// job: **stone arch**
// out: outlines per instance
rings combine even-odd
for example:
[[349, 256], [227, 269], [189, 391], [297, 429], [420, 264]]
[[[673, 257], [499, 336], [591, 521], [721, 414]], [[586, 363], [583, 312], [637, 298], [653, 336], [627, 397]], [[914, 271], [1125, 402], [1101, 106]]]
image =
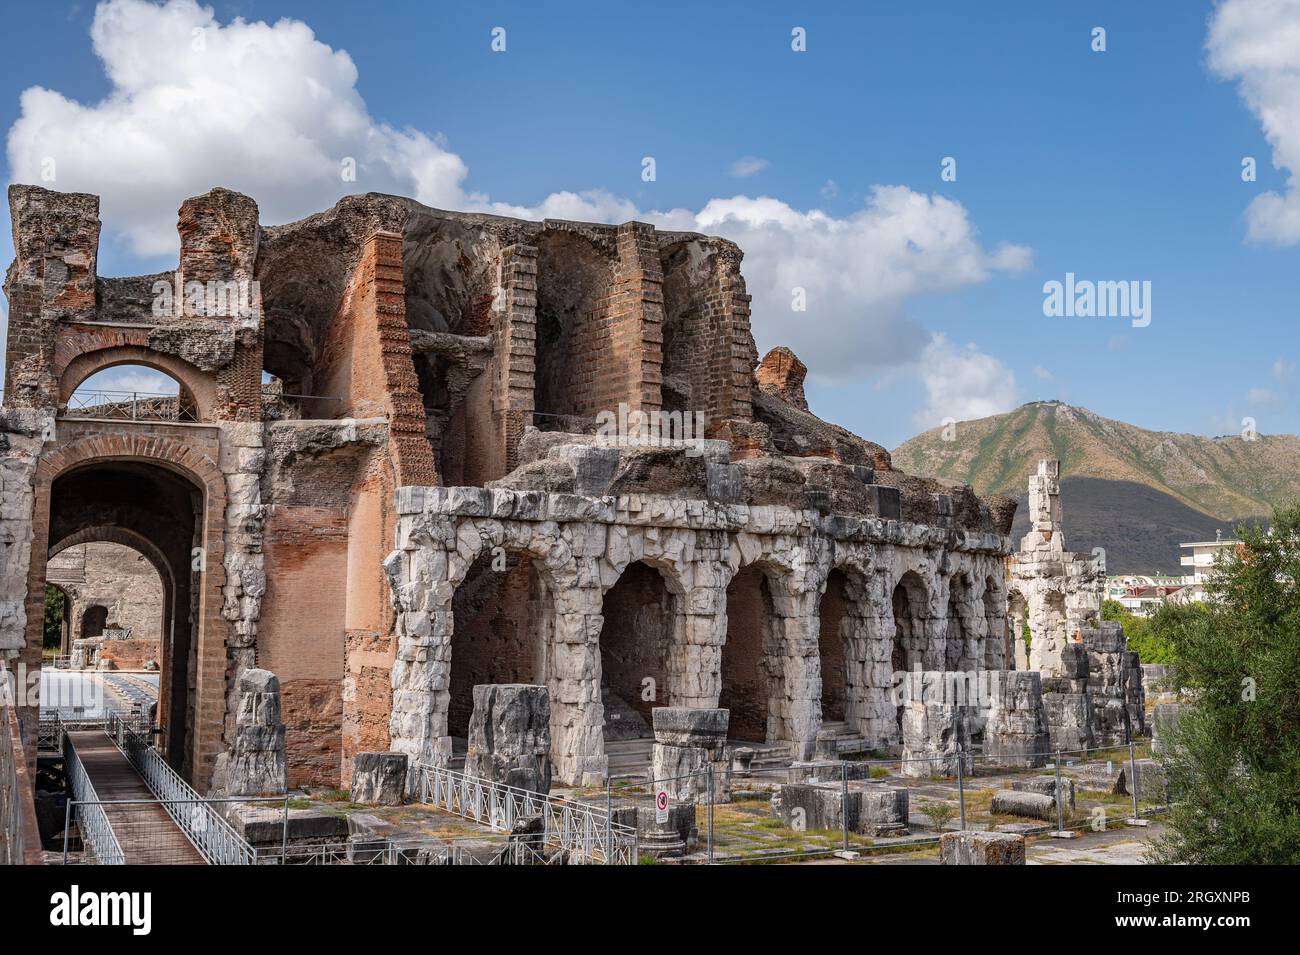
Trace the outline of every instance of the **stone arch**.
[[930, 593], [924, 581], [916, 570], [909, 569], [900, 576], [891, 591], [891, 604], [893, 629], [891, 655], [891, 665], [895, 671], [907, 671], [924, 668], [930, 664], [927, 659], [930, 649], [928, 642]]
[[821, 684], [820, 700], [821, 722], [846, 722], [849, 709], [847, 685], [848, 681], [848, 657], [850, 600], [847, 592], [848, 582], [845, 572], [838, 567], [833, 567], [829, 573], [820, 598], [818, 610], [819, 630], [819, 656]]
[[676, 705], [669, 666], [675, 644], [679, 643], [683, 623], [681, 587], [661, 569], [645, 558], [628, 563], [616, 582], [604, 592], [601, 611], [599, 692], [603, 708], [603, 733], [605, 741], [652, 737], [652, 710], [655, 706]]
[[111, 368], [126, 365], [139, 365], [164, 374], [176, 381], [179, 386], [183, 407], [187, 404], [194, 409], [194, 418], [198, 421], [212, 421], [216, 394], [214, 380], [195, 366], [178, 357], [136, 345], [118, 345], [82, 353], [68, 361], [65, 367], [59, 369], [59, 404], [65, 406], [80, 385], [93, 375]]
[[447, 732], [453, 739], [466, 738], [472, 709], [473, 686], [488, 683], [517, 683], [549, 685], [549, 658], [550, 630], [554, 614], [550, 588], [538, 559], [527, 551], [500, 546], [482, 549], [467, 569], [451, 598], [452, 626], [448, 681]]
[[166, 758], [199, 788], [206, 787], [217, 752], [222, 748], [229, 622], [222, 617], [222, 588], [225, 582], [225, 481], [215, 463], [195, 447], [141, 429], [132, 433], [94, 434], [55, 448], [39, 462], [34, 479], [33, 539], [28, 581], [28, 644], [42, 624], [39, 608], [51, 543], [56, 550], [104, 533], [105, 524], [124, 531], [119, 542], [135, 547], [135, 534], [153, 538], [165, 556], [166, 580], [172, 580], [172, 628], [163, 650], [169, 665], [160, 676], [159, 718]]
[[546, 660], [540, 665], [551, 696], [552, 754], [558, 779], [573, 783], [603, 779], [600, 704], [591, 705], [593, 676], [598, 674], [599, 586], [579, 586], [578, 564], [569, 545], [554, 524], [448, 517], [437, 524], [455, 549], [427, 551], [418, 545], [392, 553], [384, 563], [396, 604], [397, 657], [392, 673], [393, 705], [390, 723], [391, 745], [414, 760], [445, 764], [453, 753], [448, 721], [455, 636], [454, 596], [481, 557], [491, 558], [496, 547], [507, 557], [528, 558], [528, 568], [545, 592], [545, 634], [538, 637]]

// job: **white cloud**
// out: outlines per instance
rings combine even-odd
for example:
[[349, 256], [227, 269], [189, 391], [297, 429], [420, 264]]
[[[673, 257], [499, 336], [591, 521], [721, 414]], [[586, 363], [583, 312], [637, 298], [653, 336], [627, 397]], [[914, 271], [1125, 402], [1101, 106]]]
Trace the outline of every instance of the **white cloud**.
[[840, 190], [838, 183], [833, 179], [828, 179], [820, 190], [821, 197], [829, 199], [838, 197]]
[[1018, 404], [1018, 393], [1014, 373], [995, 357], [979, 351], [973, 343], [960, 347], [953, 344], [941, 333], [935, 333], [926, 345], [920, 360], [919, 373], [927, 392], [927, 405], [914, 416], [914, 423], [921, 428], [936, 428], [946, 419], [967, 420], [1003, 413], [1012, 409]]
[[[138, 0], [110, 0], [97, 7], [90, 35], [110, 83], [110, 93], [98, 104], [80, 104], [55, 91], [34, 87], [21, 94], [21, 114], [8, 133], [7, 150], [15, 181], [39, 182], [43, 157], [56, 159], [58, 189], [98, 193], [106, 232], [123, 234], [137, 253], [160, 256], [176, 250], [176, 210], [181, 200], [224, 184], [258, 200], [264, 223], [289, 221], [326, 208], [348, 192], [382, 191], [412, 196], [432, 206], [520, 216], [620, 222], [636, 218], [672, 228], [721, 234], [738, 242], [745, 253], [744, 272], [753, 300], [753, 326], [761, 351], [781, 343], [793, 348], [821, 378], [842, 380], [867, 368], [878, 371], [916, 361], [928, 344], [929, 334], [906, 314], [907, 305], [922, 295], [951, 291], [1028, 267], [1030, 250], [1016, 244], [985, 248], [965, 208], [954, 200], [897, 186], [874, 186], [862, 208], [844, 217], [794, 208], [777, 198], [741, 196], [712, 199], [699, 210], [648, 211], [604, 190], [553, 193], [536, 204], [511, 204], [466, 188], [468, 166], [438, 137], [377, 122], [357, 90], [357, 68], [347, 53], [322, 44], [302, 21], [217, 23], [211, 10], [190, 0], [172, 0], [162, 7]], [[345, 156], [357, 159], [356, 181], [344, 181], [339, 173]], [[792, 311], [794, 288], [806, 290], [807, 312]]]
[[[800, 211], [775, 198], [738, 196], [711, 200], [697, 214], [681, 210], [648, 217], [666, 226], [722, 235], [737, 242], [745, 252], [744, 272], [753, 301], [753, 326], [761, 351], [781, 343], [793, 348], [819, 377], [844, 378], [863, 368], [916, 360], [929, 334], [904, 314], [905, 302], [923, 294], [949, 291], [984, 281], [997, 272], [1020, 271], [1029, 264], [1029, 249], [1008, 244], [989, 251], [978, 242], [976, 229], [961, 204], [941, 196], [922, 194], [901, 186], [875, 186], [863, 209], [840, 219], [818, 210]], [[794, 289], [805, 290], [807, 311], [793, 311]]]
[[1272, 372], [1274, 378], [1280, 383], [1285, 385], [1291, 383], [1295, 377], [1297, 366], [1295, 362], [1288, 362], [1284, 359], [1280, 358], [1273, 363]]
[[1210, 69], [1221, 78], [1238, 81], [1239, 93], [1260, 122], [1273, 151], [1273, 165], [1290, 173], [1284, 193], [1266, 192], [1253, 199], [1246, 212], [1249, 239], [1289, 246], [1300, 240], [1300, 185], [1295, 177], [1300, 170], [1300, 0], [1228, 0], [1217, 7], [1210, 22], [1206, 44]]
[[752, 156], [745, 156], [734, 161], [729, 168], [729, 175], [738, 178], [746, 178], [754, 175], [768, 167], [768, 160]]
[[1054, 377], [1053, 373], [1040, 365], [1036, 365], [1032, 370], [1034, 375], [1041, 380], [1048, 381], [1052, 380]]
[[[85, 106], [55, 91], [35, 86], [21, 93], [19, 117], [8, 133], [7, 152], [14, 181], [42, 183], [42, 162], [54, 160], [53, 189], [99, 193], [102, 217], [142, 255], [160, 255], [176, 248], [175, 222], [179, 200], [222, 184], [256, 197], [266, 222], [286, 221], [327, 205], [346, 192], [374, 190], [407, 194], [431, 205], [454, 206], [464, 200], [459, 186], [467, 171], [460, 158], [420, 131], [395, 129], [372, 118], [356, 88], [357, 70], [349, 55], [319, 42], [304, 22], [283, 19], [273, 25], [236, 19], [223, 26], [216, 23], [212, 10], [189, 0], [173, 0], [162, 7], [138, 0], [117, 0], [97, 6], [91, 31], [93, 45], [112, 87], [105, 100]], [[356, 183], [344, 182], [340, 171], [348, 156], [357, 162]]]

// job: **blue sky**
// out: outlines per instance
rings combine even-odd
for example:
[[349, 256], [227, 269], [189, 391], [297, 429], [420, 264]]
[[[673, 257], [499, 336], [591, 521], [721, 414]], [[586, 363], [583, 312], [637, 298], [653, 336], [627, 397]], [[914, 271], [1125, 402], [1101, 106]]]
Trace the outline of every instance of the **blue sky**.
[[[1053, 397], [1149, 428], [1205, 434], [1236, 433], [1249, 414], [1263, 433], [1300, 431], [1296, 315], [1300, 292], [1300, 226], [1291, 225], [1288, 186], [1300, 128], [1300, 11], [1292, 0], [1265, 0], [1248, 9], [1174, 0], [1144, 3], [859, 3], [457, 4], [240, 2], [152, 10], [132, 0], [99, 11], [111, 80], [90, 39], [95, 5], [25, 4], [8, 14], [8, 54], [0, 63], [0, 126], [7, 130], [7, 181], [38, 181], [39, 158], [54, 152], [60, 170], [52, 188], [99, 192], [105, 197], [100, 274], [134, 274], [175, 266], [174, 210], [183, 198], [221, 183], [250, 193], [269, 223], [310, 214], [350, 191], [401, 191], [447, 207], [642, 219], [727, 233], [744, 245], [759, 350], [788, 343], [810, 364], [809, 397], [814, 411], [891, 448], [926, 426]], [[1069, 272], [1083, 279], [1151, 282], [1151, 325], [1135, 329], [1126, 318], [1046, 318], [1042, 285]], [[318, 169], [354, 152], [362, 158], [358, 182], [346, 183]], [[788, 287], [805, 287], [809, 310], [792, 314]], [[1268, 192], [1281, 194], [1279, 215], [1250, 203]], [[1258, 181], [1242, 182], [1241, 159], [1257, 160]], [[1222, 27], [1212, 64], [1206, 49], [1215, 16]], [[943, 157], [957, 160], [957, 181], [940, 180]], [[807, 51], [790, 49], [794, 26], [806, 28]], [[506, 51], [490, 50], [494, 26], [506, 28]], [[1095, 26], [1106, 28], [1105, 52], [1090, 49]], [[644, 156], [655, 157], [655, 182], [641, 180]], [[12, 259], [6, 208], [0, 259]], [[195, 22], [208, 40], [202, 50], [189, 49]], [[231, 30], [236, 17], [273, 26]], [[19, 98], [32, 86], [60, 94]]]

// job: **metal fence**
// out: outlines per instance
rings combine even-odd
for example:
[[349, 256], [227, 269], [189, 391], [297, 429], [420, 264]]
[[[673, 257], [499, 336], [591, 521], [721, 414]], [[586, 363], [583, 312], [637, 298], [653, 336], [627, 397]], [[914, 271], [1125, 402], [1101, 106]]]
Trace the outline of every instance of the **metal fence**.
[[62, 749], [69, 796], [64, 837], [64, 862], [68, 860], [68, 843], [72, 823], [76, 824], [88, 862], [103, 865], [122, 865], [126, 863], [125, 854], [93, 785], [71, 741], [65, 734], [61, 734]]
[[571, 864], [637, 864], [637, 829], [614, 820], [608, 800], [604, 806], [537, 793], [420, 762], [414, 771], [421, 802], [429, 803], [444, 811], [469, 819], [498, 831], [510, 832], [518, 821], [540, 817], [542, 845], [563, 850]]
[[67, 407], [63, 411], [64, 416], [103, 419], [195, 422], [199, 419], [193, 401], [181, 394], [171, 395], [159, 393], [86, 389], [78, 389], [69, 399]]
[[[253, 849], [217, 811], [214, 800], [204, 798], [177, 774], [151, 745], [127, 720], [117, 714], [109, 714], [108, 732], [172, 819], [208, 863], [218, 865], [251, 865], [255, 862]], [[240, 798], [240, 802], [258, 800]]]
[[572, 859], [561, 850], [535, 841], [511, 838], [494, 842], [469, 837], [452, 839], [405, 840], [367, 839], [297, 843], [257, 850], [257, 864], [272, 865], [558, 865], [571, 863]]

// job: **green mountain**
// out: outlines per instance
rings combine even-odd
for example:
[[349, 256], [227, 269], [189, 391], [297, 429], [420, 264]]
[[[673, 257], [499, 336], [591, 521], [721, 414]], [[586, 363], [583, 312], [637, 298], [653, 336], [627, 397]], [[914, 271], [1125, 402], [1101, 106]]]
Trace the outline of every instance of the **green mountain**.
[[[1212, 438], [1147, 430], [1059, 402], [1030, 402], [1009, 413], [930, 430], [910, 439], [891, 453], [896, 466], [911, 473], [969, 483], [980, 493], [1004, 493], [1024, 500], [1028, 480], [1041, 457], [1060, 459], [1067, 546], [1078, 551], [1105, 545], [1111, 573], [1177, 572], [1178, 542], [1209, 538], [1220, 525], [1228, 533], [1234, 522], [1269, 515], [1275, 506], [1300, 497], [1300, 435], [1259, 435], [1252, 441], [1236, 435]], [[1023, 533], [1024, 515], [1018, 513], [1015, 533]]]

